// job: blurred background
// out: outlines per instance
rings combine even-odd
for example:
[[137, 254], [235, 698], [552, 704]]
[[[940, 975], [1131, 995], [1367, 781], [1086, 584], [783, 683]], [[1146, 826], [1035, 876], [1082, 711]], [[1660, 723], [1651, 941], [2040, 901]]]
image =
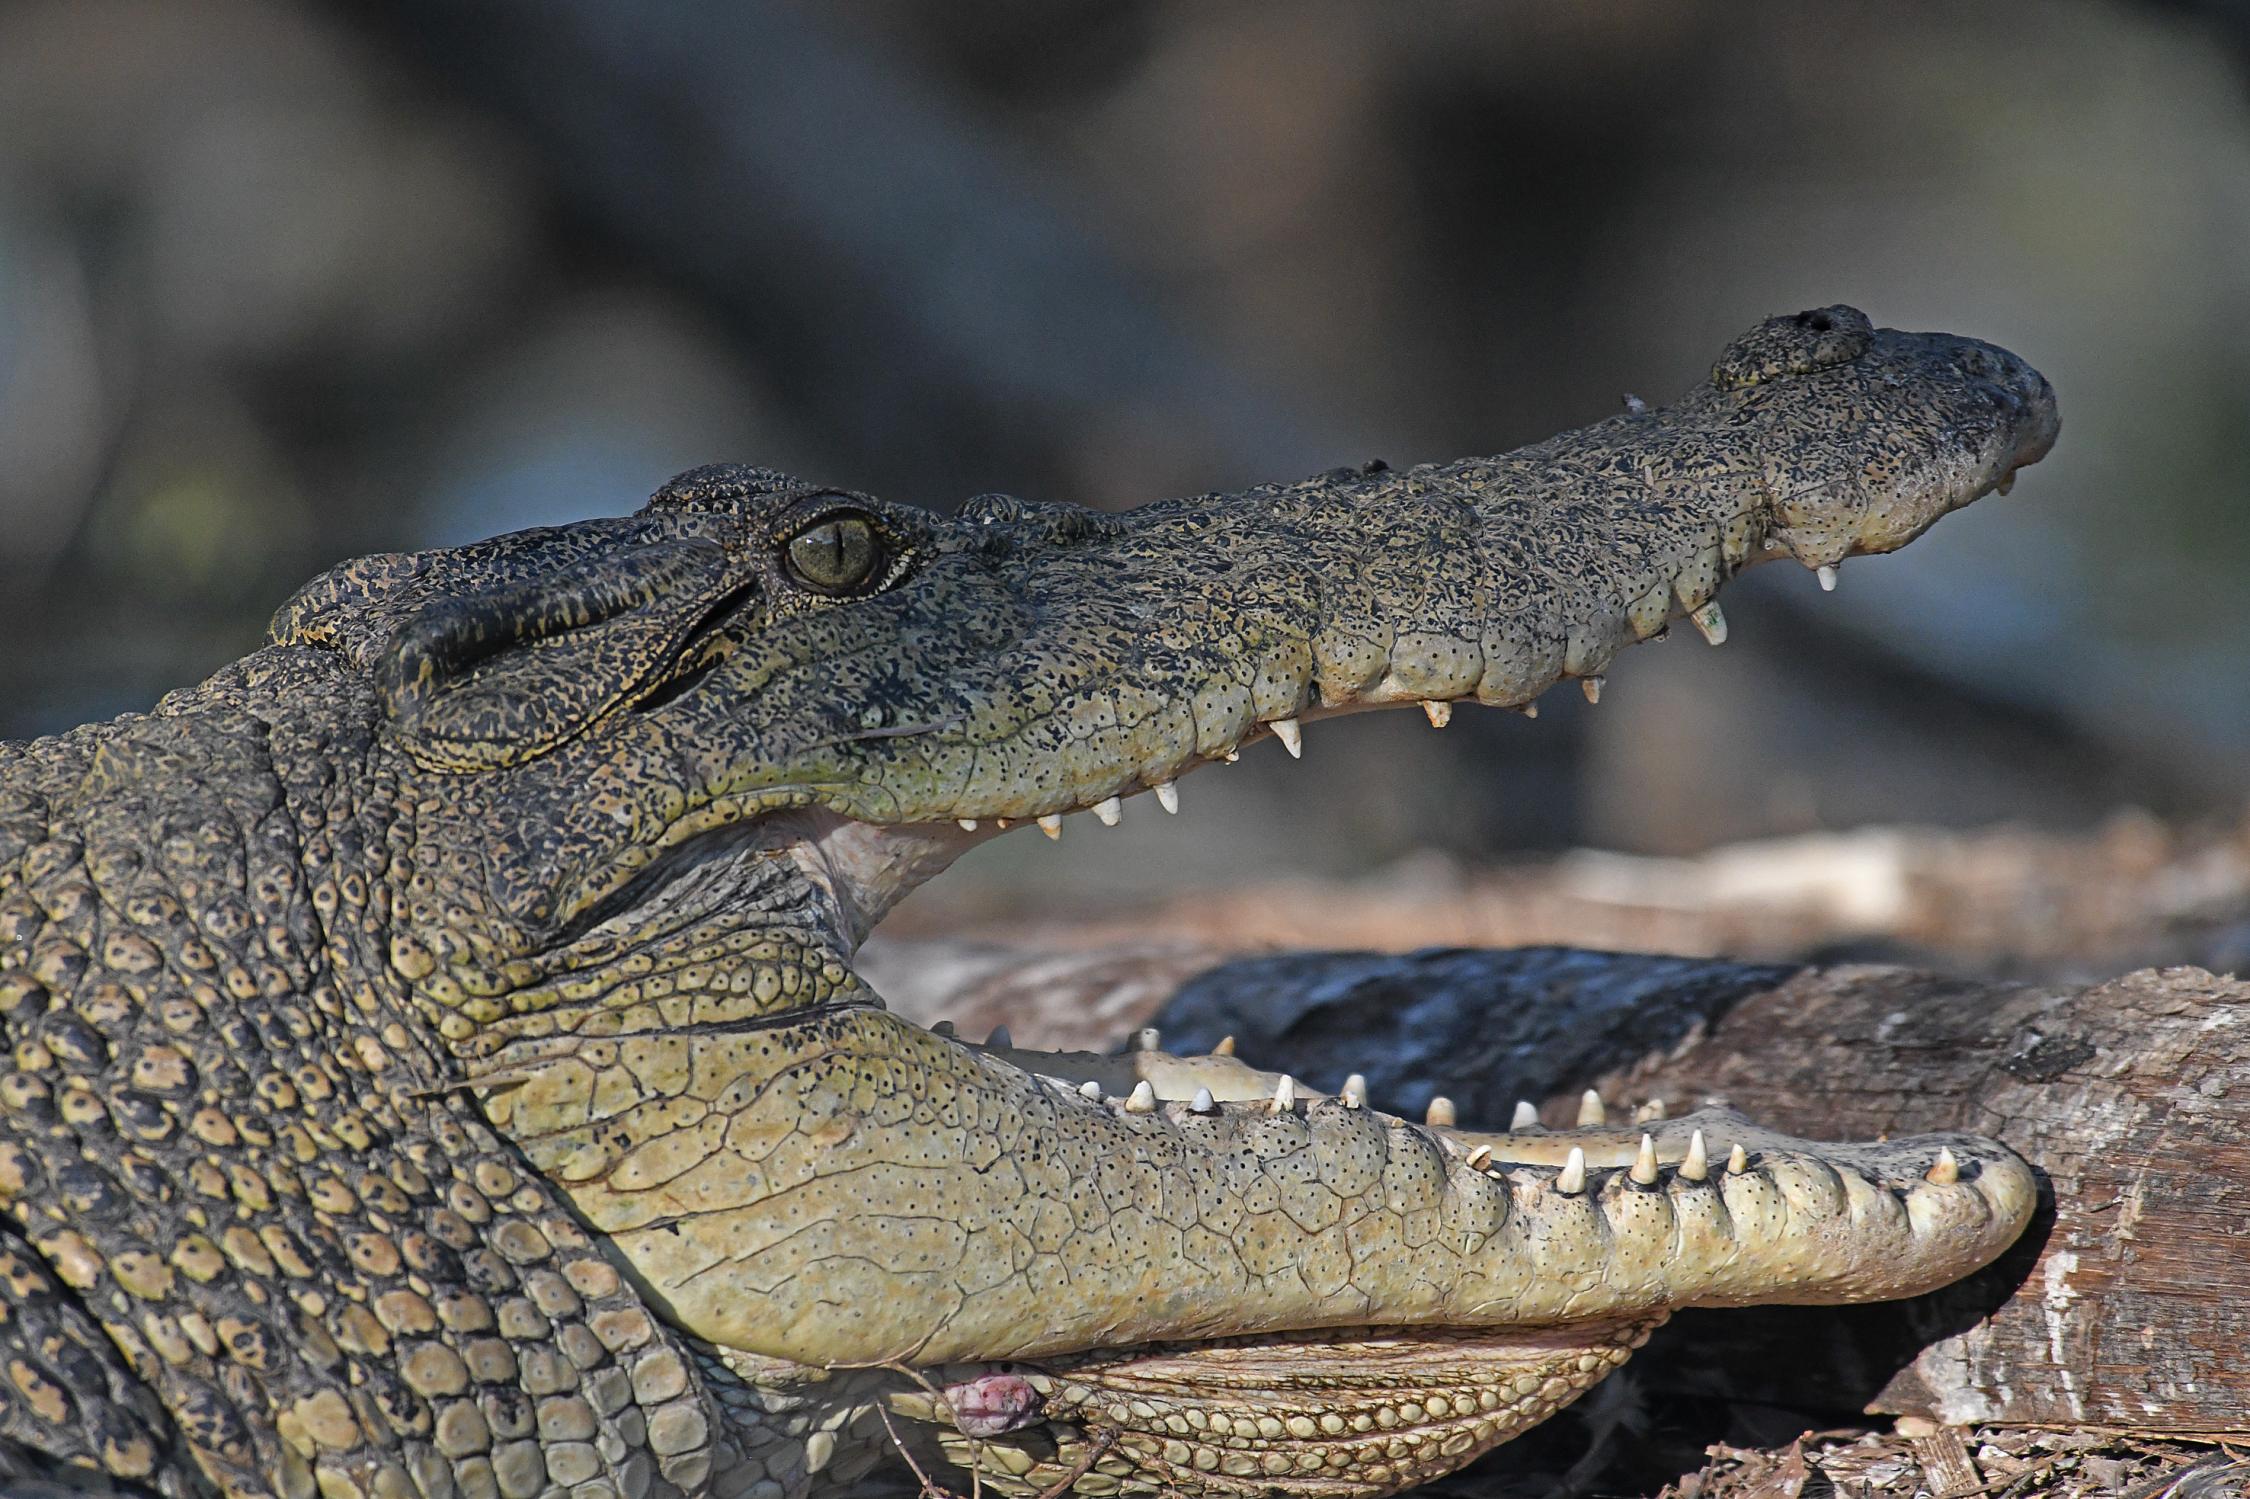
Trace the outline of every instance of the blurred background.
[[1712, 652], [1690, 632], [1622, 658], [1598, 709], [1558, 692], [1538, 720], [1465, 709], [1442, 736], [1408, 713], [1316, 724], [1299, 765], [1270, 745], [1187, 783], [1177, 821], [1135, 801], [1122, 829], [998, 841], [946, 886], [965, 902], [1110, 901], [1180, 884], [1480, 866], [1569, 845], [1674, 855], [1733, 840], [1889, 823], [2111, 827], [2122, 809], [2235, 825], [2250, 762], [2250, 8], [2217, 4], [1789, 5], [1626, 0], [1596, 6], [1049, 0], [934, 6], [903, 0], [485, 0], [54, 0], [0, 5], [0, 738], [137, 709], [256, 645], [273, 606], [332, 560], [629, 509], [673, 471], [718, 458], [755, 461], [943, 509], [980, 490], [1114, 506], [1383, 458], [1399, 463], [1503, 450], [1697, 382], [1724, 340], [1766, 314], [1849, 300], [1888, 324], [1982, 335], [2031, 358], [2059, 389], [2065, 436], [2051, 459], [1901, 556], [1849, 565], [1834, 596], [1794, 567], [1756, 572], [1726, 595], [1734, 640]]

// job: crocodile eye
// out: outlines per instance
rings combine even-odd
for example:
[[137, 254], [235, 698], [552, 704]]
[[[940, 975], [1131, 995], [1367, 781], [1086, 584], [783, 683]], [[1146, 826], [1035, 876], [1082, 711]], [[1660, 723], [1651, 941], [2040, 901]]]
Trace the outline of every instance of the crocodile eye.
[[790, 537], [785, 549], [789, 572], [803, 585], [822, 594], [839, 595], [851, 593], [865, 585], [877, 570], [882, 548], [873, 526], [866, 516], [849, 512], [827, 514]]

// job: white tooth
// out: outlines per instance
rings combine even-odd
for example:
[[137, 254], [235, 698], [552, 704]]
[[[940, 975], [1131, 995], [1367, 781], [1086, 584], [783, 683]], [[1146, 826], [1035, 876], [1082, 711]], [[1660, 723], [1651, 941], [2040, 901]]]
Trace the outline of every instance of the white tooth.
[[1697, 1182], [1705, 1181], [1708, 1174], [1708, 1160], [1706, 1140], [1702, 1131], [1698, 1129], [1693, 1131], [1687, 1152], [1679, 1168], [1679, 1174], [1682, 1179]]
[[1084, 1097], [1094, 1100], [1099, 1100], [1104, 1096], [1101, 1085], [1098, 1080], [1089, 1079], [1079, 1085], [1077, 1091]]
[[1230, 1033], [1225, 1035], [1211, 1049], [1211, 1055], [1233, 1057], [1236, 1053], [1236, 1037]]
[[1835, 591], [1839, 577], [1839, 570], [1834, 564], [1825, 564], [1817, 567], [1816, 574], [1822, 591]]
[[1960, 1178], [1959, 1164], [1949, 1147], [1941, 1147], [1936, 1162], [1925, 1172], [1925, 1178], [1934, 1184], [1948, 1185], [1958, 1182]]
[[1730, 1150], [1726, 1165], [1727, 1174], [1734, 1175], [1744, 1174], [1748, 1169], [1748, 1159], [1746, 1150], [1740, 1143], [1736, 1143]]
[[1664, 1120], [1668, 1116], [1665, 1102], [1660, 1098], [1651, 1100], [1637, 1107], [1634, 1112], [1633, 1119], [1635, 1123], [1644, 1123]]
[[1121, 800], [1115, 795], [1097, 803], [1092, 808], [1093, 813], [1105, 826], [1114, 827], [1118, 825], [1121, 819]]
[[1589, 1088], [1582, 1095], [1575, 1123], [1580, 1127], [1600, 1126], [1606, 1124], [1606, 1107], [1597, 1090]]
[[1210, 1090], [1206, 1087], [1199, 1087], [1190, 1104], [1190, 1112], [1200, 1115], [1210, 1115], [1218, 1112], [1218, 1107]]
[[1636, 1159], [1629, 1173], [1631, 1180], [1642, 1186], [1653, 1186], [1658, 1179], [1658, 1166], [1652, 1137], [1645, 1132], [1641, 1137]]
[[1155, 1027], [1143, 1027], [1135, 1032], [1131, 1049], [1144, 1052], [1155, 1052], [1161, 1049], [1161, 1031]]
[[1163, 781], [1156, 784], [1152, 789], [1160, 805], [1166, 813], [1176, 815], [1179, 810], [1179, 796], [1175, 784], [1170, 781]]
[[978, 829], [979, 823], [977, 819], [971, 818], [957, 819], [958, 826], [964, 831], [973, 832]]
[[1528, 1101], [1519, 1101], [1515, 1104], [1510, 1126], [1511, 1131], [1519, 1131], [1541, 1127], [1539, 1115], [1535, 1106]]
[[1296, 1100], [1295, 1084], [1293, 1078], [1286, 1074], [1281, 1076], [1278, 1082], [1270, 1105], [1272, 1112], [1279, 1114], [1291, 1112], [1294, 1108]]
[[1302, 758], [1302, 738], [1300, 726], [1294, 717], [1274, 720], [1269, 726], [1274, 734], [1282, 743], [1292, 758]]
[[1605, 684], [1605, 676], [1597, 674], [1586, 677], [1581, 680], [1581, 686], [1584, 697], [1589, 704], [1598, 704]]
[[834, 1458], [837, 1445], [837, 1437], [834, 1431], [820, 1430], [806, 1436], [801, 1447], [801, 1453], [804, 1470], [808, 1475], [820, 1473]]
[[1690, 618], [1710, 645], [1715, 646], [1724, 644], [1728, 636], [1727, 622], [1717, 602], [1711, 601], [1690, 612]]
[[1424, 700], [1421, 705], [1432, 728], [1443, 729], [1449, 724], [1452, 713], [1452, 704], [1446, 701], [1436, 700]]
[[1561, 1192], [1574, 1194], [1584, 1190], [1586, 1177], [1585, 1156], [1582, 1148], [1572, 1147], [1564, 1166], [1555, 1179], [1554, 1188]]
[[1457, 1124], [1457, 1113], [1453, 1101], [1443, 1095], [1434, 1095], [1426, 1106], [1425, 1123], [1430, 1126], [1451, 1127]]
[[1241, 754], [1236, 748], [1225, 751], [1222, 757], [1225, 763], [1230, 764], [1238, 763]]
[[1059, 814], [1045, 814], [1036, 819], [1038, 827], [1050, 840], [1059, 840], [1062, 832], [1062, 820]]
[[1367, 1085], [1363, 1075], [1355, 1073], [1347, 1077], [1340, 1092], [1340, 1098], [1345, 1107], [1353, 1109], [1363, 1108], [1367, 1101]]
[[1136, 1083], [1124, 1106], [1126, 1112], [1135, 1113], [1151, 1113], [1155, 1111], [1157, 1103], [1153, 1088], [1148, 1080], [1144, 1079]]
[[1493, 1150], [1489, 1144], [1481, 1144], [1470, 1151], [1466, 1159], [1467, 1165], [1473, 1169], [1482, 1170], [1493, 1158]]

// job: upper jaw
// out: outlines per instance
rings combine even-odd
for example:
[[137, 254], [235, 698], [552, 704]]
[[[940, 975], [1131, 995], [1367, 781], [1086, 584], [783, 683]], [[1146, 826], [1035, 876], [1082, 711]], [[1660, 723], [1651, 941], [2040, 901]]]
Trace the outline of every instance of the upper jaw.
[[968, 520], [926, 525], [919, 572], [900, 594], [777, 622], [722, 692], [704, 694], [694, 732], [726, 739], [729, 713], [748, 708], [758, 757], [696, 820], [765, 816], [794, 805], [825, 823], [793, 825], [807, 877], [832, 896], [836, 930], [848, 948], [901, 893], [974, 843], [1022, 819], [1059, 834], [1063, 814], [1084, 810], [1111, 824], [1139, 791], [1174, 811], [1176, 777], [1269, 736], [1298, 754], [1304, 720], [1361, 708], [1419, 703], [1442, 728], [1458, 699], [1534, 712], [1537, 694], [1574, 675], [1594, 697], [1613, 652], [1685, 615], [1716, 644], [1726, 627], [1712, 595], [1740, 565], [1786, 554], [1831, 582], [1842, 559], [1894, 550], [2046, 454], [2059, 431], [2052, 388], [2022, 359], [1974, 339], [1870, 328], [1862, 315], [1832, 308], [1861, 330], [1858, 352], [1823, 366], [1700, 388], [1672, 407], [1624, 416], [1511, 455], [1151, 505], [1126, 517], [984, 505]]

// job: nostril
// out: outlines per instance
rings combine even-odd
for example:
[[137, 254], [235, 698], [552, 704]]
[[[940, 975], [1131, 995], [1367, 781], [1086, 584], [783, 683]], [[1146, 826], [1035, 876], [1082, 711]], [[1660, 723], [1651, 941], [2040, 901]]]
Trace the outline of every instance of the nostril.
[[1797, 319], [1800, 325], [1815, 333], [1825, 333], [1833, 330], [1834, 324], [1832, 317], [1824, 310], [1801, 312]]

